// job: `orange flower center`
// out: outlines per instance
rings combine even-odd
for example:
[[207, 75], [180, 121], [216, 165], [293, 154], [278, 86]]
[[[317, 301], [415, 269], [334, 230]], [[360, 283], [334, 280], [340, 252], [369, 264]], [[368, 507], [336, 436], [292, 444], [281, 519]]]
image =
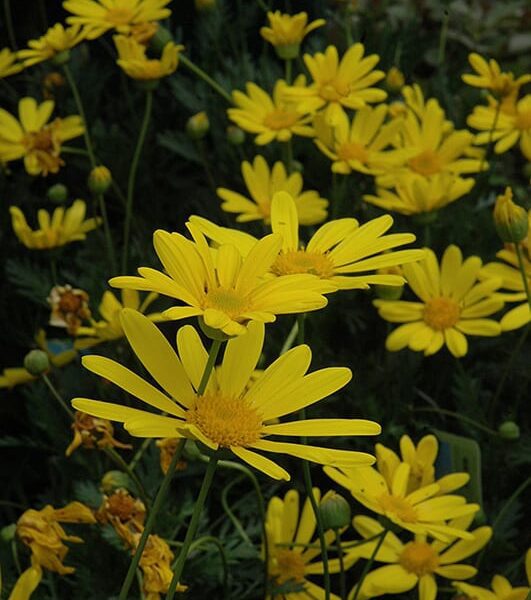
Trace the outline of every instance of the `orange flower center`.
[[414, 507], [404, 498], [399, 497], [384, 493], [378, 499], [380, 505], [386, 513], [390, 513], [406, 523], [415, 523], [417, 520], [417, 513]]
[[84, 298], [78, 294], [69, 291], [65, 291], [61, 296], [59, 303], [59, 310], [65, 313], [76, 312], [81, 309], [83, 304]]
[[425, 542], [414, 541], [407, 544], [399, 557], [399, 561], [402, 567], [407, 571], [421, 577], [425, 575], [433, 573], [439, 565], [439, 558], [437, 553], [430, 545]]
[[229, 316], [232, 319], [236, 319], [248, 309], [248, 303], [246, 299], [240, 295], [233, 289], [225, 288], [220, 286], [220, 287], [209, 290], [205, 298], [203, 309], [212, 308], [222, 312]]
[[442, 165], [440, 157], [433, 150], [426, 150], [409, 160], [409, 167], [418, 173], [425, 176], [433, 175], [441, 171]]
[[136, 508], [134, 499], [130, 495], [122, 493], [116, 493], [108, 498], [106, 505], [107, 512], [111, 515], [117, 517], [120, 521], [125, 522], [133, 518], [136, 513]]
[[223, 447], [238, 446], [248, 446], [258, 441], [261, 437], [262, 425], [262, 419], [258, 412], [246, 402], [244, 398], [225, 396], [218, 392], [213, 392], [197, 397], [195, 405], [187, 414], [187, 421], [197, 426], [206, 437]]
[[441, 331], [452, 327], [459, 321], [460, 313], [460, 308], [456, 302], [448, 298], [442, 297], [438, 297], [428, 301], [425, 306], [423, 316], [425, 323], [434, 330]]
[[60, 143], [54, 135], [54, 131], [57, 121], [36, 132], [26, 132], [21, 142], [25, 147], [28, 154], [34, 153], [37, 159], [39, 166], [45, 176], [49, 172], [54, 173], [58, 172], [60, 166], [65, 163], [59, 158], [60, 148]]
[[531, 128], [531, 110], [526, 111], [518, 113], [515, 119], [515, 128], [522, 130], [526, 130]]
[[294, 550], [283, 549], [276, 553], [276, 567], [274, 570], [278, 584], [282, 584], [291, 581], [297, 583], [301, 583], [304, 581], [305, 569], [304, 561], [300, 553], [295, 552]]
[[275, 130], [288, 129], [296, 124], [300, 117], [298, 113], [281, 109], [276, 109], [264, 117], [263, 125], [270, 129]]
[[116, 26], [119, 25], [126, 25], [130, 23], [134, 17], [134, 13], [131, 9], [123, 7], [116, 7], [108, 10], [105, 16], [105, 20], [110, 23]]
[[362, 163], [366, 163], [368, 159], [368, 153], [364, 145], [358, 143], [352, 142], [346, 142], [339, 147], [337, 151], [338, 157], [342, 160], [357, 160]]
[[288, 251], [279, 255], [271, 267], [271, 271], [278, 276], [283, 275], [306, 273], [315, 275], [325, 279], [332, 277], [334, 273], [334, 266], [331, 260], [325, 254], [318, 252], [308, 252], [304, 250]]

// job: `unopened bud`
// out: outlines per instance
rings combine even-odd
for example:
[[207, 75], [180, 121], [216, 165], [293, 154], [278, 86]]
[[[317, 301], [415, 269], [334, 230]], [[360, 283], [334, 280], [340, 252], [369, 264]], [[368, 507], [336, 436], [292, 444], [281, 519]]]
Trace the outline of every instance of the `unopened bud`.
[[526, 238], [528, 230], [528, 216], [526, 210], [512, 201], [513, 194], [511, 188], [507, 187], [504, 194], [497, 197], [493, 215], [495, 227], [498, 234], [502, 241], [510, 243], [518, 243], [522, 241]]
[[16, 532], [16, 525], [17, 524], [13, 523], [11, 524], [3, 527], [0, 531], [0, 538], [3, 542], [8, 543], [10, 543], [14, 539]]
[[112, 494], [117, 489], [121, 489], [132, 490], [132, 483], [130, 477], [124, 472], [116, 470], [112, 470], [105, 473], [100, 482], [100, 488], [102, 492], [108, 495]]
[[202, 111], [189, 118], [186, 124], [186, 132], [189, 137], [194, 140], [199, 140], [205, 137], [209, 130], [210, 126], [208, 115], [205, 111]]
[[232, 125], [227, 127], [226, 131], [227, 137], [228, 142], [234, 145], [240, 145], [244, 143], [245, 139], [245, 134], [243, 130], [236, 126]]
[[517, 423], [513, 421], [506, 421], [499, 425], [498, 430], [499, 433], [502, 438], [508, 440], [517, 440], [520, 436], [520, 429]]
[[34, 376], [38, 376], [43, 374], [49, 369], [50, 365], [48, 356], [45, 351], [40, 350], [36, 349], [29, 352], [24, 359], [24, 366], [29, 373]]
[[166, 44], [173, 41], [173, 37], [171, 33], [168, 29], [164, 27], [159, 24], [154, 35], [150, 38], [150, 49], [156, 53], [161, 55]]
[[47, 194], [47, 198], [51, 201], [58, 204], [63, 203], [67, 200], [68, 196], [68, 190], [66, 186], [60, 183], [58, 183], [53, 185], [48, 189]]
[[323, 528], [326, 530], [330, 529], [335, 530], [346, 526], [350, 523], [351, 517], [351, 511], [350, 506], [343, 496], [333, 491], [330, 491], [325, 494], [320, 503], [320, 511]]
[[97, 194], [102, 194], [106, 192], [110, 186], [112, 182], [112, 176], [110, 171], [106, 166], [101, 165], [93, 168], [89, 174], [87, 183], [89, 188], [92, 193]]
[[386, 75], [385, 84], [388, 90], [395, 92], [399, 91], [404, 85], [405, 79], [403, 74], [397, 67], [393, 66], [389, 70]]

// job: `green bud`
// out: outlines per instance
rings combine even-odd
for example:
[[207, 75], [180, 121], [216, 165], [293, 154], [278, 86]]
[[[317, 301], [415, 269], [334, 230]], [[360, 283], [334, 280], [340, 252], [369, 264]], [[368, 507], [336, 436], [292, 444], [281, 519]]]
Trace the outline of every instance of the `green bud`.
[[38, 376], [43, 374], [49, 369], [50, 365], [48, 356], [45, 351], [40, 350], [36, 349], [29, 352], [24, 359], [24, 366], [29, 373], [34, 376]]
[[100, 488], [102, 492], [108, 495], [112, 494], [117, 489], [125, 489], [129, 491], [134, 488], [130, 478], [126, 473], [116, 470], [112, 470], [105, 473], [100, 482]]
[[11, 524], [3, 527], [0, 531], [0, 538], [3, 542], [8, 543], [10, 543], [15, 538], [16, 530], [16, 525], [17, 524], [13, 523]]
[[150, 41], [150, 48], [155, 54], [161, 55], [165, 47], [169, 42], [173, 41], [173, 37], [171, 33], [168, 29], [164, 27], [159, 24], [157, 28], [156, 32], [153, 36]]
[[186, 124], [186, 132], [189, 137], [193, 140], [200, 140], [206, 136], [209, 130], [210, 126], [208, 115], [205, 111], [201, 111], [189, 118]]
[[88, 177], [87, 184], [91, 192], [97, 195], [105, 193], [112, 183], [112, 176], [110, 170], [106, 167], [102, 165], [93, 168]]
[[227, 127], [226, 131], [227, 137], [228, 142], [235, 146], [240, 145], [244, 143], [245, 139], [245, 134], [243, 130], [236, 126], [232, 125]]
[[334, 491], [330, 491], [325, 494], [320, 503], [320, 510], [323, 528], [326, 530], [330, 529], [335, 530], [347, 526], [351, 520], [351, 511], [350, 506], [344, 497]]
[[304, 171], [304, 167], [302, 163], [300, 161], [296, 160], [292, 160], [290, 164], [292, 174], [294, 172], [303, 173]]
[[47, 198], [51, 201], [59, 204], [63, 203], [67, 200], [68, 196], [68, 188], [64, 184], [58, 183], [53, 185], [48, 189], [47, 194]]
[[517, 423], [513, 421], [506, 421], [499, 425], [498, 430], [499, 433], [502, 438], [508, 440], [517, 440], [520, 436], [520, 429]]
[[62, 51], [55, 55], [51, 60], [52, 64], [56, 66], [60, 66], [65, 64], [69, 62], [70, 58], [70, 52], [67, 48], [67, 50]]

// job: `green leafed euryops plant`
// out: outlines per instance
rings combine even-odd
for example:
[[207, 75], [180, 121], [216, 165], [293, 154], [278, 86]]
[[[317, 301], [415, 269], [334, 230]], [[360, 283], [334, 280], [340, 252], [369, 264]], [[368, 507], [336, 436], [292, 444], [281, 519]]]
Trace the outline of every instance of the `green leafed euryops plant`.
[[217, 598], [247, 600], [363, 600], [382, 597], [428, 600], [527, 600], [531, 594], [531, 554], [525, 534], [531, 448], [527, 413], [531, 300], [531, 211], [529, 201], [531, 111], [528, 18], [523, 3], [419, 2], [197, 0], [179, 5], [173, 0], [66, 0], [55, 5], [4, 0], [0, 25], [0, 171], [3, 285], [0, 291], [3, 344], [0, 381], [0, 440], [4, 493], [0, 502], [0, 595], [8, 600]]

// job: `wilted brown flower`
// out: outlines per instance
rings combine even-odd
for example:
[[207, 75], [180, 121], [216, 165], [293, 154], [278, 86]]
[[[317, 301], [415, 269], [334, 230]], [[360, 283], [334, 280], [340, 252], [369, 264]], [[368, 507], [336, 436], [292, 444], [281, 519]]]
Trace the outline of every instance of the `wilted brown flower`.
[[109, 420], [93, 417], [80, 411], [76, 411], [75, 418], [72, 428], [74, 432], [74, 438], [66, 450], [65, 455], [69, 456], [80, 446], [87, 448], [108, 448], [113, 447], [125, 449], [132, 449], [131, 445], [122, 443], [113, 438], [114, 430], [112, 425]]
[[91, 314], [88, 304], [89, 298], [88, 294], [83, 290], [67, 285], [63, 286], [54, 286], [51, 291], [47, 300], [52, 310], [49, 323], [50, 325], [58, 327], [65, 327], [70, 335], [75, 335], [82, 322], [90, 318]]
[[[177, 438], [164, 438], [156, 441], [156, 445], [160, 450], [160, 466], [163, 473], [166, 474], [177, 448], [177, 446], [181, 440]], [[179, 460], [176, 465], [176, 470], [181, 471], [185, 470], [187, 466], [187, 462], [184, 460]]]

